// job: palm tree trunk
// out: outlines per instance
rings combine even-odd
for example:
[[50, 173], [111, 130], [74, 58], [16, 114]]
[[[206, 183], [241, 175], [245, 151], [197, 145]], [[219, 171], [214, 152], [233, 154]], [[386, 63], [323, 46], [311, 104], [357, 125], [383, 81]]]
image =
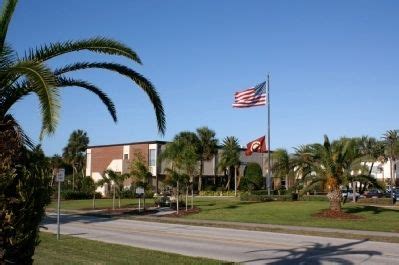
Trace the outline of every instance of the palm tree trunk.
[[185, 202], [186, 206], [185, 204], [186, 210], [187, 212], [188, 208], [188, 185], [186, 185], [186, 204]]
[[95, 197], [96, 193], [94, 191], [93, 196], [92, 208], [95, 209]]
[[341, 211], [341, 193], [339, 189], [335, 189], [335, 190], [330, 191], [327, 195], [328, 198], [330, 203], [330, 208], [328, 208], [332, 211]]
[[353, 192], [353, 198], [352, 198], [354, 203], [356, 203], [356, 184], [355, 180], [352, 184]]
[[191, 208], [192, 210], [194, 206], [193, 205], [194, 197], [193, 188], [193, 184], [191, 187]]
[[146, 199], [145, 194], [145, 190], [144, 188], [143, 199], [143, 209], [145, 213], [146, 207]]
[[198, 191], [201, 191], [202, 189], [202, 180], [203, 172], [204, 162], [201, 158], [200, 165], [199, 179], [198, 182]]
[[113, 185], [113, 210], [115, 210], [115, 185]]
[[177, 187], [176, 192], [177, 190], [176, 199], [176, 205], [177, 209], [175, 210], [177, 210], [177, 214], [179, 214], [179, 181], [177, 181]]
[[120, 192], [118, 192], [118, 206], [119, 210], [121, 207], [121, 203]]
[[234, 189], [235, 187], [234, 193], [235, 191], [235, 197], [237, 197], [237, 166], [235, 166], [234, 169], [234, 187], [235, 185]]
[[73, 168], [72, 177], [72, 190], [76, 189], [75, 188], [75, 168], [73, 165], [72, 170]]

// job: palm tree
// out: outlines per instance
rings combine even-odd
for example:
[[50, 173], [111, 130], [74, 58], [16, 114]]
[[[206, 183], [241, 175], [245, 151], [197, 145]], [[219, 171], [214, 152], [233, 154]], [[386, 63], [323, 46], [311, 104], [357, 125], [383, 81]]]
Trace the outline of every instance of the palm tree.
[[198, 191], [201, 191], [202, 187], [202, 179], [204, 166], [204, 162], [210, 160], [214, 157], [217, 152], [217, 144], [218, 140], [215, 137], [216, 133], [212, 130], [207, 127], [201, 127], [196, 130], [199, 141], [199, 147], [200, 167], [199, 174], [198, 187]]
[[[188, 183], [190, 178], [187, 174], [178, 172], [178, 170], [175, 170], [170, 168], [166, 168], [165, 170], [166, 176], [165, 182], [171, 185], [176, 188], [176, 213], [179, 214], [179, 208], [180, 188], [180, 184], [186, 184], [186, 188], [187, 188], [187, 184], [185, 183]], [[186, 207], [187, 205], [187, 199], [186, 201]]]
[[294, 182], [295, 175], [294, 174], [294, 169], [292, 160], [286, 149], [277, 149], [273, 152], [272, 156], [273, 162], [272, 170], [275, 178], [284, 179], [286, 184], [286, 187], [290, 186], [289, 183]]
[[328, 192], [327, 196], [330, 202], [330, 210], [335, 211], [341, 211], [341, 200], [342, 200], [340, 188], [342, 184], [347, 183], [351, 174], [355, 170], [354, 161], [358, 158], [358, 154], [354, 148], [353, 149], [354, 143], [351, 139], [342, 139], [338, 141], [330, 142], [327, 136], [324, 136], [324, 144], [313, 144], [307, 148], [309, 152], [307, 155], [307, 166], [304, 168], [311, 168], [305, 173], [308, 174], [304, 176], [307, 181], [305, 190], [321, 184], [325, 187]]
[[[39, 99], [42, 122], [42, 127], [40, 138], [55, 131], [58, 121], [60, 105], [60, 92], [61, 88], [79, 87], [95, 94], [106, 106], [114, 121], [117, 121], [115, 106], [111, 100], [101, 89], [87, 81], [70, 76], [73, 72], [88, 69], [103, 69], [118, 73], [130, 79], [142, 89], [148, 96], [154, 108], [159, 132], [164, 135], [165, 129], [165, 115], [161, 100], [154, 86], [143, 76], [127, 66], [111, 62], [95, 62], [79, 61], [71, 64], [58, 67], [54, 69], [49, 66], [48, 61], [63, 55], [80, 51], [86, 51], [123, 57], [135, 63], [141, 64], [141, 60], [133, 50], [122, 43], [109, 38], [97, 37], [74, 41], [55, 42], [28, 50], [24, 56], [19, 56], [13, 48], [6, 42], [7, 32], [15, 9], [17, 4], [17, 0], [4, 0], [2, 9], [0, 13], [0, 172], [14, 172], [16, 162], [27, 163], [23, 156], [24, 146], [32, 149], [33, 144], [10, 112], [15, 103], [31, 94], [35, 94]], [[19, 199], [20, 193], [8, 194], [7, 200], [1, 199], [2, 206], [1, 215], [10, 215], [21, 210], [12, 206], [8, 203]], [[10, 233], [0, 242], [0, 248], [7, 242], [15, 241], [17, 231], [13, 227], [14, 231]], [[8, 185], [17, 185], [16, 177], [3, 182]], [[13, 257], [2, 255], [0, 259], [1, 264], [6, 258], [12, 263]], [[20, 254], [17, 248], [10, 252], [17, 258]], [[37, 236], [37, 231], [30, 231], [33, 236]], [[3, 219], [0, 225], [5, 225]], [[24, 240], [29, 237], [20, 237]], [[31, 222], [28, 218], [25, 222]]]
[[89, 137], [88, 139], [87, 133], [82, 130], [76, 130], [71, 133], [69, 138], [67, 146], [64, 147], [63, 152], [63, 156], [65, 160], [71, 165], [72, 169], [72, 189], [75, 190], [75, 176], [78, 172], [82, 172], [81, 178], [85, 177], [83, 170], [84, 170], [86, 154], [86, 150], [88, 146], [89, 142]]
[[120, 200], [121, 190], [123, 188], [123, 184], [124, 180], [128, 178], [130, 176], [127, 174], [122, 174], [109, 169], [104, 172], [103, 177], [102, 179], [97, 182], [97, 185], [103, 187], [106, 183], [108, 188], [112, 187], [113, 200], [113, 204], [112, 209], [115, 210], [115, 199], [117, 193], [118, 195], [118, 208], [122, 207], [121, 206]]
[[[181, 132], [175, 136], [173, 141], [167, 144], [164, 152], [160, 155], [160, 159], [163, 160], [169, 161], [171, 164], [170, 170], [179, 174], [184, 174], [189, 176], [191, 182], [193, 183], [194, 177], [197, 171], [199, 157], [198, 152], [199, 141], [195, 133], [190, 132]], [[193, 208], [193, 185], [191, 191], [192, 203], [191, 207]]]
[[[60, 105], [59, 100], [59, 89], [66, 87], [78, 87], [83, 88], [97, 95], [106, 106], [113, 119], [117, 121], [115, 106], [105, 93], [96, 86], [86, 81], [67, 76], [73, 72], [86, 69], [103, 69], [115, 72], [127, 77], [137, 84], [148, 96], [153, 105], [157, 119], [159, 132], [164, 133], [165, 129], [165, 117], [163, 107], [157, 92], [151, 83], [141, 75], [132, 69], [121, 64], [105, 62], [78, 62], [52, 69], [46, 64], [48, 60], [65, 54], [84, 50], [92, 52], [119, 56], [124, 57], [136, 63], [141, 64], [141, 60], [134, 51], [125, 45], [115, 40], [99, 37], [75, 41], [56, 42], [29, 50], [24, 57], [19, 57], [13, 49], [5, 41], [9, 24], [18, 0], [5, 0], [0, 19], [0, 132], [3, 136], [10, 132], [23, 143], [29, 143], [21, 128], [9, 112], [12, 106], [18, 101], [30, 94], [37, 94], [40, 103], [42, 118], [42, 128], [41, 137], [45, 134], [54, 132], [57, 124]], [[5, 152], [3, 143], [0, 151]]]
[[234, 176], [236, 181], [237, 173], [237, 167], [238, 167], [240, 163], [239, 154], [240, 150], [239, 143], [237, 138], [233, 136], [229, 136], [224, 139], [223, 142], [221, 157], [219, 164], [219, 166], [225, 173], [228, 172], [228, 180], [226, 185], [226, 189], [230, 191], [231, 176], [234, 169]]
[[144, 158], [140, 152], [136, 152], [133, 160], [130, 167], [130, 171], [129, 176], [132, 177], [134, 182], [136, 186], [143, 187], [144, 189], [144, 196], [143, 194], [144, 200], [144, 205], [143, 207], [145, 211], [145, 193], [146, 191], [149, 187], [148, 179], [152, 176], [151, 172], [149, 172], [148, 168], [144, 161]]
[[395, 184], [395, 170], [396, 160], [398, 156], [399, 152], [399, 139], [398, 130], [388, 130], [383, 136], [384, 143], [385, 145], [385, 149], [386, 155], [390, 163], [390, 165], [391, 185], [394, 186]]

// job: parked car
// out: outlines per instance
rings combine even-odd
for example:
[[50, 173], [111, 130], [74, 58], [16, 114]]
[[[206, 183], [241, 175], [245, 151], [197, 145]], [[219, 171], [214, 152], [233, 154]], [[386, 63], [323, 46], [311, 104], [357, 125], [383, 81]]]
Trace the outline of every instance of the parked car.
[[380, 198], [384, 196], [384, 193], [381, 191], [377, 189], [373, 189], [369, 191], [368, 191], [365, 192], [364, 195], [366, 198]]
[[[353, 199], [354, 193], [353, 195], [353, 190], [351, 189], [347, 190], [343, 190], [341, 191], [342, 193], [342, 198], [347, 199]], [[355, 197], [357, 200], [360, 196], [360, 194], [356, 192], [355, 193]]]

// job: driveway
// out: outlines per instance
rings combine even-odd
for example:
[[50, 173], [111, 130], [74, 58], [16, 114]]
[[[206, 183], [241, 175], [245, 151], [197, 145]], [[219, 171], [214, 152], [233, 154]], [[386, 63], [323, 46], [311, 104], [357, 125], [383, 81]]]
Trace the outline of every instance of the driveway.
[[[399, 244], [323, 237], [252, 231], [162, 223], [131, 220], [104, 218], [89, 216], [63, 214], [61, 218], [61, 234], [66, 234], [83, 238], [175, 253], [191, 256], [198, 256], [221, 260], [254, 264], [399, 264]], [[44, 221], [44, 225], [51, 232], [56, 232], [56, 214], [49, 214]]]

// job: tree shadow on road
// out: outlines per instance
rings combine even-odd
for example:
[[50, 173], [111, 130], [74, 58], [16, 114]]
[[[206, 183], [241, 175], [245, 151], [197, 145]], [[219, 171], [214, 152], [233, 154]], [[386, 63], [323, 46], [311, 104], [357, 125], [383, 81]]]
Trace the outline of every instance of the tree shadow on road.
[[[346, 265], [355, 264], [354, 262], [349, 260], [345, 256], [361, 255], [365, 258], [361, 261], [364, 262], [374, 256], [383, 254], [379, 251], [365, 250], [355, 250], [351, 247], [355, 245], [361, 244], [369, 240], [362, 240], [360, 241], [352, 242], [340, 245], [332, 245], [329, 243], [324, 245], [319, 243], [313, 243], [299, 248], [285, 249], [270, 249], [250, 251], [246, 253], [265, 252], [265, 258], [261, 258], [243, 261], [245, 263], [257, 262], [258, 263], [263, 261], [268, 264], [280, 265], [293, 264], [311, 264], [317, 265], [327, 263], [341, 264]], [[277, 257], [268, 258], [269, 253], [277, 254]]]

